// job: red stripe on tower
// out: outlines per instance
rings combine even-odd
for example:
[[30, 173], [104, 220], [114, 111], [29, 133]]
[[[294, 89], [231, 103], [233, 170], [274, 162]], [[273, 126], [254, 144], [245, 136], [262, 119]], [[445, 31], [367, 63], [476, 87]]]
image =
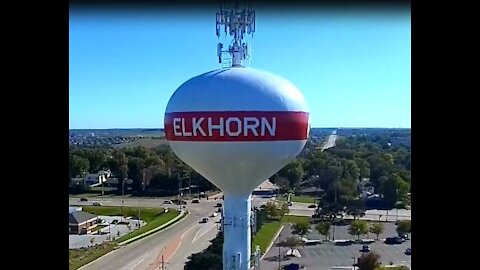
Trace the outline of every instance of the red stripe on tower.
[[308, 136], [308, 118], [309, 114], [305, 112], [294, 112], [288, 111], [276, 112], [250, 111], [246, 112], [236, 111], [230, 111], [228, 112], [183, 112], [167, 113], [165, 116], [165, 132], [167, 140], [172, 141], [276, 141], [305, 140]]

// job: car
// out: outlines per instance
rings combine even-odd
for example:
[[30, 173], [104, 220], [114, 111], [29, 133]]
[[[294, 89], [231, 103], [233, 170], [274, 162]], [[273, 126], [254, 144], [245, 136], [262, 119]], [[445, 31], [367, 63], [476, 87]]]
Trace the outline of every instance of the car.
[[222, 203], [218, 203], [217, 202], [216, 207], [222, 207], [223, 206]]
[[79, 199], [81, 200], [79, 201], [88, 201], [88, 199], [83, 197]]
[[265, 209], [266, 207], [266, 205], [264, 204], [260, 206], [260, 209]]
[[407, 240], [408, 238], [408, 234], [407, 233], [399, 232], [398, 235], [398, 237], [403, 238], [401, 239]]
[[217, 209], [217, 212], [220, 213], [223, 211], [221, 207]]
[[210, 217], [216, 217], [218, 214], [215, 212], [213, 212]]
[[170, 200], [166, 200], [162, 203], [165, 204], [172, 204], [174, 203]]
[[316, 208], [316, 205], [314, 204], [312, 204], [307, 207], [309, 208]]
[[118, 224], [119, 221], [115, 219], [115, 220], [112, 221], [111, 224]]
[[199, 222], [202, 223], [207, 223], [209, 219], [206, 217], [204, 218]]
[[183, 200], [179, 201], [181, 200], [177, 200], [174, 202], [177, 206], [178, 205], [182, 204], [180, 205], [186, 205], [187, 203], [187, 202]]
[[404, 241], [404, 239], [400, 237], [387, 237], [385, 241], [386, 244], [402, 244]]
[[98, 202], [93, 202], [93, 204], [91, 205], [96, 206], [102, 206], [102, 204]]
[[407, 248], [405, 252], [406, 255], [411, 255], [411, 248]]
[[292, 202], [288, 202], [287, 204], [288, 206], [292, 206], [294, 204]]
[[292, 263], [288, 265], [286, 265], [282, 268], [285, 270], [298, 270], [304, 268], [304, 267], [297, 263]]
[[193, 199], [191, 203], [199, 203], [201, 202], [197, 199], [194, 199], [194, 201]]
[[367, 245], [363, 245], [361, 251], [362, 252], [370, 252], [371, 250], [371, 248]]

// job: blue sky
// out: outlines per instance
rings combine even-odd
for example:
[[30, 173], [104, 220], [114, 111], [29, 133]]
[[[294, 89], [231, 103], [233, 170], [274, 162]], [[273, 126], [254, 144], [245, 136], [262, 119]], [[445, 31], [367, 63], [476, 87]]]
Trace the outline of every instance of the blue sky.
[[[312, 127], [411, 127], [411, 28], [410, 11], [357, 12], [326, 11], [281, 13], [256, 9], [257, 28], [253, 38], [249, 39], [252, 49], [251, 67], [270, 71], [286, 78], [295, 84], [304, 94], [310, 109]], [[216, 8], [198, 11], [174, 12], [96, 12], [70, 10], [69, 59], [69, 128], [153, 128], [163, 127], [163, 115], [169, 98], [178, 86], [190, 78], [208, 71], [221, 68], [216, 56], [215, 14]], [[231, 39], [222, 37], [220, 41], [227, 44]]]

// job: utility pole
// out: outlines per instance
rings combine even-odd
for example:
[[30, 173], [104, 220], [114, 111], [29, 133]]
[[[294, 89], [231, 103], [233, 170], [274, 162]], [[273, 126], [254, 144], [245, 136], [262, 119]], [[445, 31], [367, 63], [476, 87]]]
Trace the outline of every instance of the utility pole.
[[396, 221], [398, 221], [398, 208], [400, 205], [400, 203], [398, 199], [398, 189], [396, 189]]
[[280, 237], [281, 237], [279, 233], [278, 240], [278, 256], [279, 254], [278, 261], [279, 262], [278, 265], [279, 269], [281, 269], [281, 250], [280, 241]]
[[104, 195], [104, 181], [103, 177], [101, 177], [102, 185], [102, 198]]
[[143, 177], [142, 184], [143, 192], [145, 192], [145, 169], [143, 169]]
[[140, 200], [138, 200], [138, 208], [137, 206], [138, 212], [138, 217], [137, 215], [138, 221], [138, 227], [140, 230]]
[[191, 179], [190, 176], [188, 180], [189, 186], [189, 199], [193, 199], [191, 197]]
[[125, 183], [127, 179], [125, 178], [122, 183], [122, 206], [121, 208], [122, 220], [123, 222], [123, 215], [124, 199], [124, 189]]
[[335, 203], [337, 203], [337, 185], [338, 184], [334, 183], [335, 193]]
[[179, 186], [178, 191], [179, 189], [178, 194], [179, 192], [178, 196], [179, 210], [180, 212], [181, 210], [181, 206], [182, 208], [181, 203], [181, 192], [182, 180], [180, 175], [178, 173]]

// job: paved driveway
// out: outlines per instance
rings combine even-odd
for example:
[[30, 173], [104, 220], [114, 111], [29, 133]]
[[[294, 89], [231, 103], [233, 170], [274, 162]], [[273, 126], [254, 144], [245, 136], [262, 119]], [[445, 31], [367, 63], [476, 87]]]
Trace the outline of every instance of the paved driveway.
[[[69, 235], [69, 248], [74, 249], [84, 247], [92, 246], [91, 239], [94, 239], [93, 245], [99, 244], [108, 240], [109, 238], [109, 229], [110, 231], [110, 236], [118, 238], [138, 228], [138, 220], [128, 220], [130, 224], [130, 230], [127, 225], [121, 224], [111, 224], [99, 230], [102, 234], [73, 235]], [[99, 216], [100, 219], [104, 220], [103, 225], [107, 225], [114, 220], [120, 220], [121, 218], [119, 215], [118, 217], [112, 216]], [[140, 226], [144, 226], [146, 223], [142, 220]]]
[[[316, 245], [300, 247], [297, 248], [302, 256], [301, 258], [294, 258], [287, 261], [283, 261], [283, 255], [287, 252], [288, 248], [284, 247], [279, 248], [275, 244], [265, 256], [261, 263], [261, 270], [278, 270], [278, 255], [281, 254], [282, 258], [281, 265], [285, 265], [294, 262], [301, 264], [306, 266], [308, 270], [333, 269], [336, 267], [351, 267], [354, 259], [361, 255], [360, 249], [362, 248], [362, 244], [353, 244], [345, 246], [337, 245], [332, 242], [327, 242]], [[369, 245], [372, 251], [380, 255], [380, 261], [384, 264], [391, 264], [389, 263], [411, 266], [411, 261], [410, 256], [404, 253], [407, 248], [411, 248], [411, 242], [409, 240], [399, 245], [388, 245], [381, 241], [377, 241]], [[341, 226], [336, 229], [336, 239], [349, 239], [353, 238], [347, 232], [349, 226]], [[391, 223], [385, 223], [386, 232], [383, 237], [392, 236], [395, 234], [395, 225]], [[280, 234], [281, 239], [290, 236], [292, 231], [291, 227], [286, 225]], [[318, 233], [313, 232], [306, 236], [310, 239], [324, 239]]]

